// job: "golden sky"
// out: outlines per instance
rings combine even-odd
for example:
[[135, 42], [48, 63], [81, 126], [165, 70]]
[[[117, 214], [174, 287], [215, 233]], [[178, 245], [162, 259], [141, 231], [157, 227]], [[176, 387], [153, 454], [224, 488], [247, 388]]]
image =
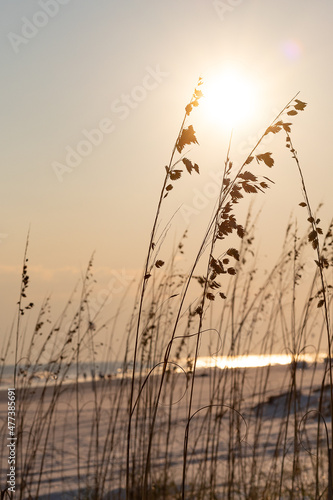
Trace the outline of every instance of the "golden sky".
[[[6, 335], [14, 317], [19, 290], [20, 271], [26, 235], [30, 226], [29, 264], [31, 283], [29, 298], [38, 305], [51, 292], [54, 311], [60, 311], [94, 250], [97, 292], [114, 285], [116, 290], [123, 290], [142, 267], [163, 174], [183, 117], [184, 108], [200, 75], [208, 87], [217, 75], [232, 70], [253, 90], [250, 117], [235, 128], [231, 156], [235, 162], [243, 160], [260, 133], [296, 92], [309, 106], [294, 119], [293, 138], [301, 159], [313, 208], [324, 201], [322, 216], [325, 226], [331, 217], [333, 176], [331, 154], [333, 17], [332, 1], [286, 0], [225, 0], [142, 1], [27, 0], [19, 2], [1, 2], [1, 123], [2, 155], [0, 248], [1, 302], [4, 310], [1, 335]], [[189, 218], [178, 212], [170, 242], [175, 241], [186, 227], [193, 228], [194, 242], [200, 242], [199, 228], [209, 219], [213, 205], [208, 193], [200, 206], [199, 193], [216, 178], [225, 158], [230, 132], [227, 125], [214, 120], [201, 106], [190, 115], [200, 146], [192, 149], [191, 154], [200, 167], [201, 175], [189, 178], [169, 198], [162, 224], [182, 205], [196, 209]], [[277, 252], [291, 211], [302, 220], [303, 215], [298, 206], [302, 196], [294, 165], [278, 137], [266, 144], [275, 157], [275, 166], [270, 175], [277, 184], [257, 201], [263, 210], [258, 236], [264, 257]]]

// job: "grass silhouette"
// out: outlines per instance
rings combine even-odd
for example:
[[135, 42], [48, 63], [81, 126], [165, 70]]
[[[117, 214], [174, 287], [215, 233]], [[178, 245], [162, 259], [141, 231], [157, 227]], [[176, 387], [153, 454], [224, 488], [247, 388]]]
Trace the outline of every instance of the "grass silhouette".
[[[165, 259], [160, 258], [166, 230], [160, 231], [160, 220], [166, 198], [170, 199], [182, 174], [200, 174], [200, 167], [183, 150], [198, 143], [193, 125], [187, 125], [202, 96], [203, 82], [200, 78], [188, 104], [165, 171], [153, 220], [143, 272], [124, 338], [124, 350], [116, 354], [117, 365], [109, 365], [101, 373], [96, 338], [102, 330], [110, 346], [117, 328], [118, 310], [109, 324], [99, 323], [100, 312], [90, 306], [93, 295], [93, 258], [89, 262], [79, 291], [74, 292], [57, 321], [53, 323], [48, 319], [49, 299], [42, 305], [32, 332], [28, 337], [24, 320], [34, 304], [28, 300], [28, 236], [24, 256], [15, 335], [10, 335], [2, 353], [1, 381], [5, 384], [9, 349], [14, 345], [15, 355], [14, 380], [17, 397], [17, 499], [51, 498], [105, 499], [218, 499], [324, 498], [328, 491], [328, 449], [333, 441], [332, 417], [333, 411], [331, 357], [330, 284], [328, 271], [332, 264], [333, 232], [331, 223], [324, 235], [318, 216], [312, 211], [299, 158], [292, 141], [292, 119], [307, 106], [295, 96], [281, 110], [237, 169], [232, 162], [232, 135], [230, 139], [214, 213], [206, 226], [189, 271], [179, 269], [178, 258], [190, 243], [191, 227]], [[263, 140], [268, 134], [285, 135], [287, 147], [296, 163], [304, 196], [301, 206], [307, 209], [310, 228], [302, 237], [295, 222], [287, 226], [280, 256], [258, 286], [255, 277], [261, 267], [255, 256], [257, 218], [251, 208], [245, 221], [239, 221], [236, 208], [247, 196], [266, 192], [273, 181], [266, 175], [275, 164], [273, 152], [263, 149]], [[210, 357], [273, 353], [277, 343], [282, 343], [292, 362], [286, 367], [199, 369], [198, 364], [202, 339], [209, 338]], [[316, 264], [312, 279], [303, 275], [310, 247]], [[7, 421], [3, 419], [1, 458], [5, 470], [7, 460], [5, 442]], [[317, 332], [317, 344], [311, 347], [313, 355], [310, 365], [302, 357], [310, 348], [310, 334]], [[82, 363], [89, 360], [90, 378], [82, 375]], [[12, 498], [5, 484], [1, 489], [2, 498]], [[318, 354], [327, 348], [327, 358], [323, 363]], [[299, 283], [307, 287], [307, 293], [298, 294]], [[331, 436], [324, 433], [330, 426]]]

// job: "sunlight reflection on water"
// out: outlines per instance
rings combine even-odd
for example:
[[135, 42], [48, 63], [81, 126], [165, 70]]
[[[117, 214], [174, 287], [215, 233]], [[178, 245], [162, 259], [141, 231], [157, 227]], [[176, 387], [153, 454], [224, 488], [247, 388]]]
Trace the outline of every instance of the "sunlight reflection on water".
[[[220, 356], [202, 357], [198, 358], [196, 366], [198, 369], [211, 368], [217, 367], [221, 369], [228, 368], [239, 368], [262, 367], [272, 365], [286, 365], [291, 363], [293, 358], [291, 354], [271, 354], [269, 355], [254, 355], [232, 356]], [[301, 354], [296, 357], [297, 361], [300, 362], [313, 363], [316, 359], [317, 355], [317, 362], [322, 362], [325, 358], [327, 354], [322, 353], [318, 354]]]
[[[291, 364], [293, 358], [291, 354], [280, 354], [258, 355], [250, 354], [252, 355], [228, 356], [202, 356], [197, 359], [196, 370], [204, 370], [213, 368], [226, 369], [263, 367], [271, 365], [287, 365]], [[109, 363], [102, 362], [94, 364], [80, 363], [79, 374], [79, 382], [89, 382], [93, 380], [115, 378], [130, 378], [132, 375], [132, 365], [129, 364], [125, 373], [121, 362], [111, 362]], [[58, 379], [58, 375], [55, 375], [46, 364], [44, 367], [31, 367], [18, 375], [19, 382], [26, 378], [29, 384], [36, 386], [44, 384], [47, 379], [50, 385]], [[299, 354], [296, 358], [300, 368], [305, 368], [316, 361], [321, 364], [327, 357], [327, 353], [307, 353], [305, 354]], [[13, 383], [13, 375], [14, 365], [9, 365], [4, 367], [3, 373], [0, 377], [0, 389], [8, 386]], [[175, 365], [175, 371], [178, 373], [186, 373], [189, 369], [193, 368], [193, 358], [190, 360], [183, 358], [176, 363], [170, 360], [171, 365]], [[74, 382], [76, 378], [76, 366], [74, 363], [69, 369], [61, 383], [65, 384]], [[154, 373], [156, 375], [161, 373], [163, 363], [159, 363]], [[148, 374], [153, 367], [143, 369], [143, 374]], [[137, 374], [141, 370], [138, 365]], [[52, 369], [56, 370], [57, 366]]]

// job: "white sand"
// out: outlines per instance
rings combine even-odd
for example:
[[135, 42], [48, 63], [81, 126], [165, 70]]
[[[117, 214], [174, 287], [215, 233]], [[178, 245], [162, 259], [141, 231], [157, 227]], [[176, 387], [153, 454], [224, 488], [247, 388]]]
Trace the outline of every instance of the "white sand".
[[[319, 391], [324, 369], [322, 363], [317, 369], [312, 383], [313, 369], [297, 370], [296, 420], [292, 401], [286, 444], [281, 429], [285, 430], [290, 384], [290, 366], [284, 366], [230, 370], [218, 383], [213, 384], [214, 369], [208, 372], [198, 371], [195, 385], [192, 414], [206, 405], [214, 404], [211, 422], [207, 420], [210, 409], [200, 410], [191, 421], [189, 429], [188, 463], [187, 480], [190, 485], [199, 475], [209, 474], [204, 467], [206, 452], [207, 432], [212, 432], [210, 441], [217, 445], [218, 455], [217, 479], [221, 486], [226, 481], [227, 465], [230, 458], [230, 434], [234, 432], [232, 437], [235, 473], [242, 468], [242, 473], [250, 474], [255, 459], [256, 466], [255, 477], [269, 475], [274, 464], [280, 464], [285, 449], [285, 480], [290, 480], [293, 463], [295, 422], [301, 432], [296, 435], [304, 483], [314, 483], [313, 457], [307, 451], [315, 451], [316, 441], [317, 415], [311, 412], [306, 420], [306, 426], [300, 426], [301, 419], [307, 411], [318, 408]], [[44, 394], [41, 387], [24, 394], [17, 390], [17, 406], [24, 406], [25, 426], [18, 455], [21, 466], [31, 467], [26, 476], [28, 480], [23, 498], [36, 498], [39, 483], [38, 498], [63, 499], [74, 498], [78, 487], [77, 452], [77, 421], [75, 384], [63, 385], [53, 408], [54, 389], [50, 386]], [[127, 407], [130, 380], [99, 380], [94, 388], [91, 382], [79, 383], [79, 426], [80, 480], [81, 488], [94, 485], [94, 475], [100, 485], [105, 475], [104, 498], [124, 498], [126, 466]], [[164, 392], [164, 401], [158, 411], [153, 444], [153, 480], [158, 478], [165, 470], [165, 453], [168, 442], [168, 464], [166, 470], [170, 478], [179, 486], [182, 476], [183, 446], [190, 390], [186, 390], [186, 375], [176, 374], [173, 401], [181, 400], [170, 407], [170, 380]], [[139, 460], [145, 456], [148, 440], [147, 423], [153, 414], [148, 402], [150, 393], [155, 391], [159, 376], [150, 379], [141, 396], [141, 411], [146, 411], [146, 425], [134, 417], [131, 452]], [[7, 416], [7, 392], [0, 391], [0, 420], [5, 423]], [[2, 436], [2, 481], [6, 473], [6, 434], [3, 427]], [[321, 477], [321, 490], [325, 488], [326, 477]], [[17, 484], [19, 489], [22, 475], [18, 473]], [[239, 409], [241, 417], [228, 407]], [[37, 425], [29, 437], [31, 424]], [[278, 463], [274, 458], [277, 449], [279, 456]], [[223, 372], [216, 370], [216, 375], [220, 376]], [[263, 388], [268, 373], [267, 386]], [[230, 392], [231, 386], [237, 389]], [[171, 427], [167, 426], [170, 418]]]

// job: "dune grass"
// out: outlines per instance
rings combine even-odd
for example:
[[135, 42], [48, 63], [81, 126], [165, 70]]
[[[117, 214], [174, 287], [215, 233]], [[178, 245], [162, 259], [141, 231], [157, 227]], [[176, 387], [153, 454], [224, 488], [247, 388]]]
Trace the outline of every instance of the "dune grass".
[[[200, 168], [183, 150], [198, 143], [193, 126], [187, 124], [202, 96], [202, 82], [200, 78], [188, 105], [165, 172], [149, 239], [144, 269], [124, 338], [123, 347], [102, 374], [100, 360], [107, 347], [98, 348], [95, 341], [103, 330], [106, 343], [111, 346], [117, 327], [119, 309], [107, 325], [99, 319], [101, 311], [91, 307], [93, 292], [93, 259], [89, 262], [79, 290], [72, 295], [56, 323], [49, 321], [49, 298], [41, 307], [33, 330], [27, 333], [25, 319], [34, 305], [29, 299], [28, 238], [25, 251], [15, 333], [11, 332], [2, 354], [1, 376], [3, 380], [10, 346], [15, 350], [14, 382], [17, 393], [17, 499], [50, 498], [55, 490], [79, 499], [220, 499], [325, 498], [328, 494], [328, 448], [333, 441], [332, 419], [333, 411], [331, 359], [331, 276], [333, 237], [332, 222], [324, 233], [320, 226], [320, 219], [311, 207], [299, 158], [292, 141], [292, 119], [307, 106], [295, 96], [274, 119], [240, 166], [233, 166], [231, 137], [223, 168], [223, 176], [214, 212], [208, 223], [190, 268], [187, 272], [180, 268], [177, 257], [183, 254], [191, 243], [191, 227], [164, 261], [160, 256], [165, 236], [159, 224], [166, 197], [170, 199], [179, 179], [188, 174], [200, 174]], [[256, 230], [259, 222], [250, 209], [246, 221], [238, 221], [237, 205], [250, 195], [262, 195], [273, 183], [268, 174], [274, 163], [273, 153], [262, 148], [263, 139], [270, 134], [286, 137], [286, 146], [296, 163], [304, 196], [300, 204], [306, 210], [309, 229], [303, 236], [299, 234], [296, 222], [288, 226], [279, 259], [264, 276], [256, 257]], [[210, 357], [273, 353], [281, 348], [292, 357], [289, 367], [233, 368], [200, 370], [197, 366], [203, 344], [208, 346]], [[2, 412], [1, 461], [6, 470], [6, 420]], [[310, 277], [305, 267], [309, 259], [317, 264]], [[89, 377], [82, 375], [83, 362], [89, 362]], [[309, 351], [314, 356], [310, 365], [301, 356]], [[328, 354], [324, 363], [318, 356], [323, 349]], [[11, 497], [4, 484], [1, 498]]]

